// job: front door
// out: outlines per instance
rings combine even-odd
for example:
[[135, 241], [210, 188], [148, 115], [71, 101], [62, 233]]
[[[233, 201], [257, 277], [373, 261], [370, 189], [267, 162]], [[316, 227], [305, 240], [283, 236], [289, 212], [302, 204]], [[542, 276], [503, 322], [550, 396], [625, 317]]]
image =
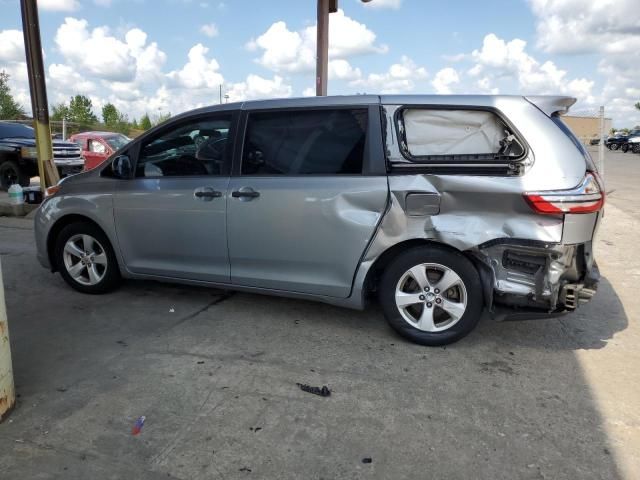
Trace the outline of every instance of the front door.
[[232, 117], [230, 113], [205, 115], [171, 124], [140, 145], [135, 163], [135, 177], [121, 182], [114, 201], [114, 214], [119, 244], [127, 269], [133, 273], [214, 282], [229, 282], [229, 267], [226, 232], [226, 194], [228, 186], [231, 140], [227, 141], [231, 134]]
[[385, 173], [373, 174], [367, 171], [369, 149], [369, 107], [358, 108], [249, 112], [240, 169], [229, 184], [228, 215], [229, 247], [232, 284], [345, 298], [349, 296], [353, 279], [363, 253], [373, 235], [387, 203], [388, 189]]

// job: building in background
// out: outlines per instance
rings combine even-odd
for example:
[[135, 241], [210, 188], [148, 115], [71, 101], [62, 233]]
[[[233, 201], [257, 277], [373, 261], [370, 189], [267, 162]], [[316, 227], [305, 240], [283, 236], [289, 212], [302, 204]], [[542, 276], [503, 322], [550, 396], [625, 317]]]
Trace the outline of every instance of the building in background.
[[[600, 120], [597, 115], [592, 117], [586, 116], [575, 116], [565, 115], [561, 117], [563, 120], [580, 140], [584, 144], [589, 144], [591, 140], [599, 139], [600, 135]], [[605, 117], [605, 135], [607, 135], [612, 127], [612, 119]]]

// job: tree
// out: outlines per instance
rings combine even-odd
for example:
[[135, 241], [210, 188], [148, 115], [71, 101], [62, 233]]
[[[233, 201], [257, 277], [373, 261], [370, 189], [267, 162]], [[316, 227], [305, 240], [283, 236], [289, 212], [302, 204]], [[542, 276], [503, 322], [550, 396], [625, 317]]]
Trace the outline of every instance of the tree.
[[69, 120], [72, 122], [77, 123], [83, 126], [88, 126], [92, 124], [97, 123], [98, 119], [92, 110], [92, 101], [87, 97], [83, 95], [76, 95], [70, 99], [69, 107]]
[[165, 114], [160, 113], [159, 115], [158, 115], [153, 123], [154, 126], [162, 123], [169, 119], [171, 117], [171, 113], [169, 112]]
[[146, 114], [140, 119], [140, 128], [144, 130], [149, 130], [152, 126], [152, 124], [148, 114], [144, 113]]
[[20, 104], [14, 100], [8, 83], [10, 76], [3, 69], [0, 73], [0, 119], [16, 119], [25, 116], [24, 110]]
[[49, 118], [53, 121], [61, 121], [64, 119], [69, 119], [69, 108], [65, 103], [60, 103], [52, 106], [52, 110]]
[[102, 108], [102, 116], [104, 124], [108, 126], [115, 126], [121, 119], [121, 115], [118, 111], [116, 107], [111, 103], [106, 103]]
[[636, 102], [638, 103], [634, 103], [636, 104], [634, 105], [636, 109], [640, 110], [640, 102]]

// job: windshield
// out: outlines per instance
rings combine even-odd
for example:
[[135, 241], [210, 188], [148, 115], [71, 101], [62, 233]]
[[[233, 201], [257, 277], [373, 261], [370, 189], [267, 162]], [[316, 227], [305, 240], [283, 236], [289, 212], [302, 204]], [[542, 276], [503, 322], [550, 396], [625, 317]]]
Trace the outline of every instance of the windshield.
[[124, 135], [118, 135], [114, 136], [105, 137], [104, 139], [114, 151], [119, 149], [124, 146], [132, 140]]
[[0, 123], [0, 138], [35, 138], [34, 130], [30, 127], [25, 125], [14, 123]]

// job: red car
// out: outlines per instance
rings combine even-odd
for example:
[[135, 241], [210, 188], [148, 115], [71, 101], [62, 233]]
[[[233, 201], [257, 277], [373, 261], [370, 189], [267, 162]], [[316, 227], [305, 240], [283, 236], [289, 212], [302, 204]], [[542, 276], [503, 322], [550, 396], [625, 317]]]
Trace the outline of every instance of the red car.
[[85, 170], [89, 170], [95, 168], [107, 159], [112, 154], [120, 148], [132, 140], [123, 134], [110, 132], [83, 132], [71, 136], [69, 140], [79, 145], [82, 151], [82, 155], [85, 159]]

